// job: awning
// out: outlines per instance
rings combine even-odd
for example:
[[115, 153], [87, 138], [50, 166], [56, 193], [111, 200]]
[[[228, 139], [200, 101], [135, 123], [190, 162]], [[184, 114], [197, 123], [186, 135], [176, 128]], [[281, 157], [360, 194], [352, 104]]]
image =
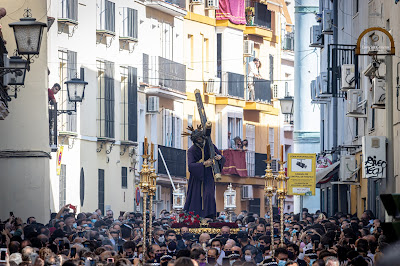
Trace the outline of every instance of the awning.
[[325, 183], [329, 182], [333, 175], [339, 171], [339, 169], [340, 161], [338, 161], [329, 166], [325, 168], [320, 169], [316, 174], [316, 183], [324, 184]]
[[281, 4], [280, 0], [266, 0], [265, 2], [267, 6], [267, 9], [274, 12], [279, 13], [281, 13], [282, 4]]

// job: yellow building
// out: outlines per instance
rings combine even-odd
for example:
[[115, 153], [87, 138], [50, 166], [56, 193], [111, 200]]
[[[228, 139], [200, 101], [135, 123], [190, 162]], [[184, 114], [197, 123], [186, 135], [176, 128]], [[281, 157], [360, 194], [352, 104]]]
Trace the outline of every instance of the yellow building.
[[[287, 24], [292, 24], [284, 1], [271, 1], [266, 4], [254, 1], [246, 1], [246, 15], [247, 25], [234, 24], [229, 20], [216, 20], [215, 14], [222, 11], [210, 9], [201, 2], [187, 1], [188, 13], [185, 17], [184, 26], [184, 48], [187, 82], [187, 99], [184, 103], [184, 127], [200, 124], [200, 120], [194, 95], [194, 90], [198, 88], [201, 92], [208, 120], [213, 123], [213, 142], [221, 150], [225, 151], [231, 148], [233, 138], [237, 136], [242, 139], [247, 139], [249, 143], [248, 149], [242, 157], [247, 167], [247, 176], [231, 175], [223, 175], [221, 181], [216, 184], [216, 199], [218, 212], [225, 210], [223, 196], [228, 184], [232, 184], [237, 193], [237, 211], [246, 210], [256, 213], [262, 216], [266, 213], [266, 204], [264, 196], [264, 181], [261, 176], [264, 175], [267, 143], [271, 145], [274, 161], [273, 168], [277, 171], [277, 161], [280, 144], [285, 144], [283, 130], [283, 118], [280, 112], [278, 97], [279, 81], [283, 80], [281, 73], [281, 35], [285, 33], [286, 29], [282, 30], [282, 17], [286, 16]], [[255, 100], [249, 100], [247, 85], [248, 79], [248, 65], [254, 57], [258, 57], [262, 64], [260, 71], [261, 78], [255, 87]], [[190, 140], [184, 140], [184, 150], [191, 146]], [[267, 20], [261, 20], [260, 12], [267, 13]], [[290, 152], [290, 145], [285, 145], [285, 153]], [[292, 199], [288, 199], [289, 205]], [[293, 210], [289, 207], [288, 212]]]

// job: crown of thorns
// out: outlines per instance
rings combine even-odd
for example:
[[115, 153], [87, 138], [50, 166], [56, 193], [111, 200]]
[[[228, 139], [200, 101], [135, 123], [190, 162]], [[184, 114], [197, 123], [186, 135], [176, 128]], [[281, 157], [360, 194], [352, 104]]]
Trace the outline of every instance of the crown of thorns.
[[204, 136], [203, 132], [203, 128], [201, 124], [199, 124], [198, 126], [197, 124], [197, 129], [193, 129], [195, 128], [192, 126], [188, 126], [187, 129], [189, 131], [182, 133], [182, 136], [189, 137], [190, 137], [193, 142], [199, 137], [203, 137]]

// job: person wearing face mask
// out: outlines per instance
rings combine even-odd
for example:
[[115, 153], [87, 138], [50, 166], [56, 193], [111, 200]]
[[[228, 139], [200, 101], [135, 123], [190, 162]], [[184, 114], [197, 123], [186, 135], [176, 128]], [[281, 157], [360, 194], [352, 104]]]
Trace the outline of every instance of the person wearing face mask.
[[128, 259], [132, 262], [134, 258], [136, 246], [134, 242], [132, 241], [128, 241], [124, 243], [123, 248], [123, 257]]
[[155, 244], [152, 244], [147, 251], [147, 253], [149, 260], [145, 262], [147, 263], [160, 263], [160, 260], [163, 255], [162, 251], [159, 245]]
[[165, 239], [164, 230], [160, 228], [156, 228], [155, 230], [154, 228], [153, 239], [153, 243], [157, 244], [161, 244], [165, 242]]
[[218, 251], [219, 256], [217, 258], [217, 263], [220, 265], [222, 265], [222, 260], [225, 256], [225, 252], [222, 249], [223, 245], [221, 240], [217, 238], [216, 238], [211, 241], [211, 247], [217, 249]]
[[256, 253], [257, 255], [257, 250], [254, 246], [250, 246], [244, 249], [244, 260], [245, 262], [249, 262], [256, 263], [255, 261]]
[[289, 252], [290, 251], [293, 255], [293, 258], [291, 258], [292, 261], [297, 262], [298, 265], [301, 266], [305, 266], [308, 264], [305, 261], [298, 258], [299, 252], [299, 246], [298, 246], [295, 244], [289, 244], [287, 248]]
[[194, 260], [198, 263], [199, 266], [206, 266], [207, 262], [206, 256], [206, 252], [202, 249], [198, 248], [193, 248], [191, 252], [190, 258]]
[[215, 248], [210, 248], [207, 253], [207, 263], [211, 266], [213, 266], [218, 265], [217, 260], [217, 259], [219, 256], [219, 251]]
[[278, 263], [278, 266], [285, 266], [288, 259], [288, 251], [286, 249], [282, 248], [278, 248], [275, 250], [275, 254], [274, 254], [276, 262]]

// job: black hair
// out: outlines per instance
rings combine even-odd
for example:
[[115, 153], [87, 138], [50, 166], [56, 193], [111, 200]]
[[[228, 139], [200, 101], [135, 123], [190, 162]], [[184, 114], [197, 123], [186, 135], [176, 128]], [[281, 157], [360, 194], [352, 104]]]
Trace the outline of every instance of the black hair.
[[279, 254], [283, 254], [288, 255], [288, 251], [284, 248], [277, 248], [275, 251], [275, 255], [277, 258]]

